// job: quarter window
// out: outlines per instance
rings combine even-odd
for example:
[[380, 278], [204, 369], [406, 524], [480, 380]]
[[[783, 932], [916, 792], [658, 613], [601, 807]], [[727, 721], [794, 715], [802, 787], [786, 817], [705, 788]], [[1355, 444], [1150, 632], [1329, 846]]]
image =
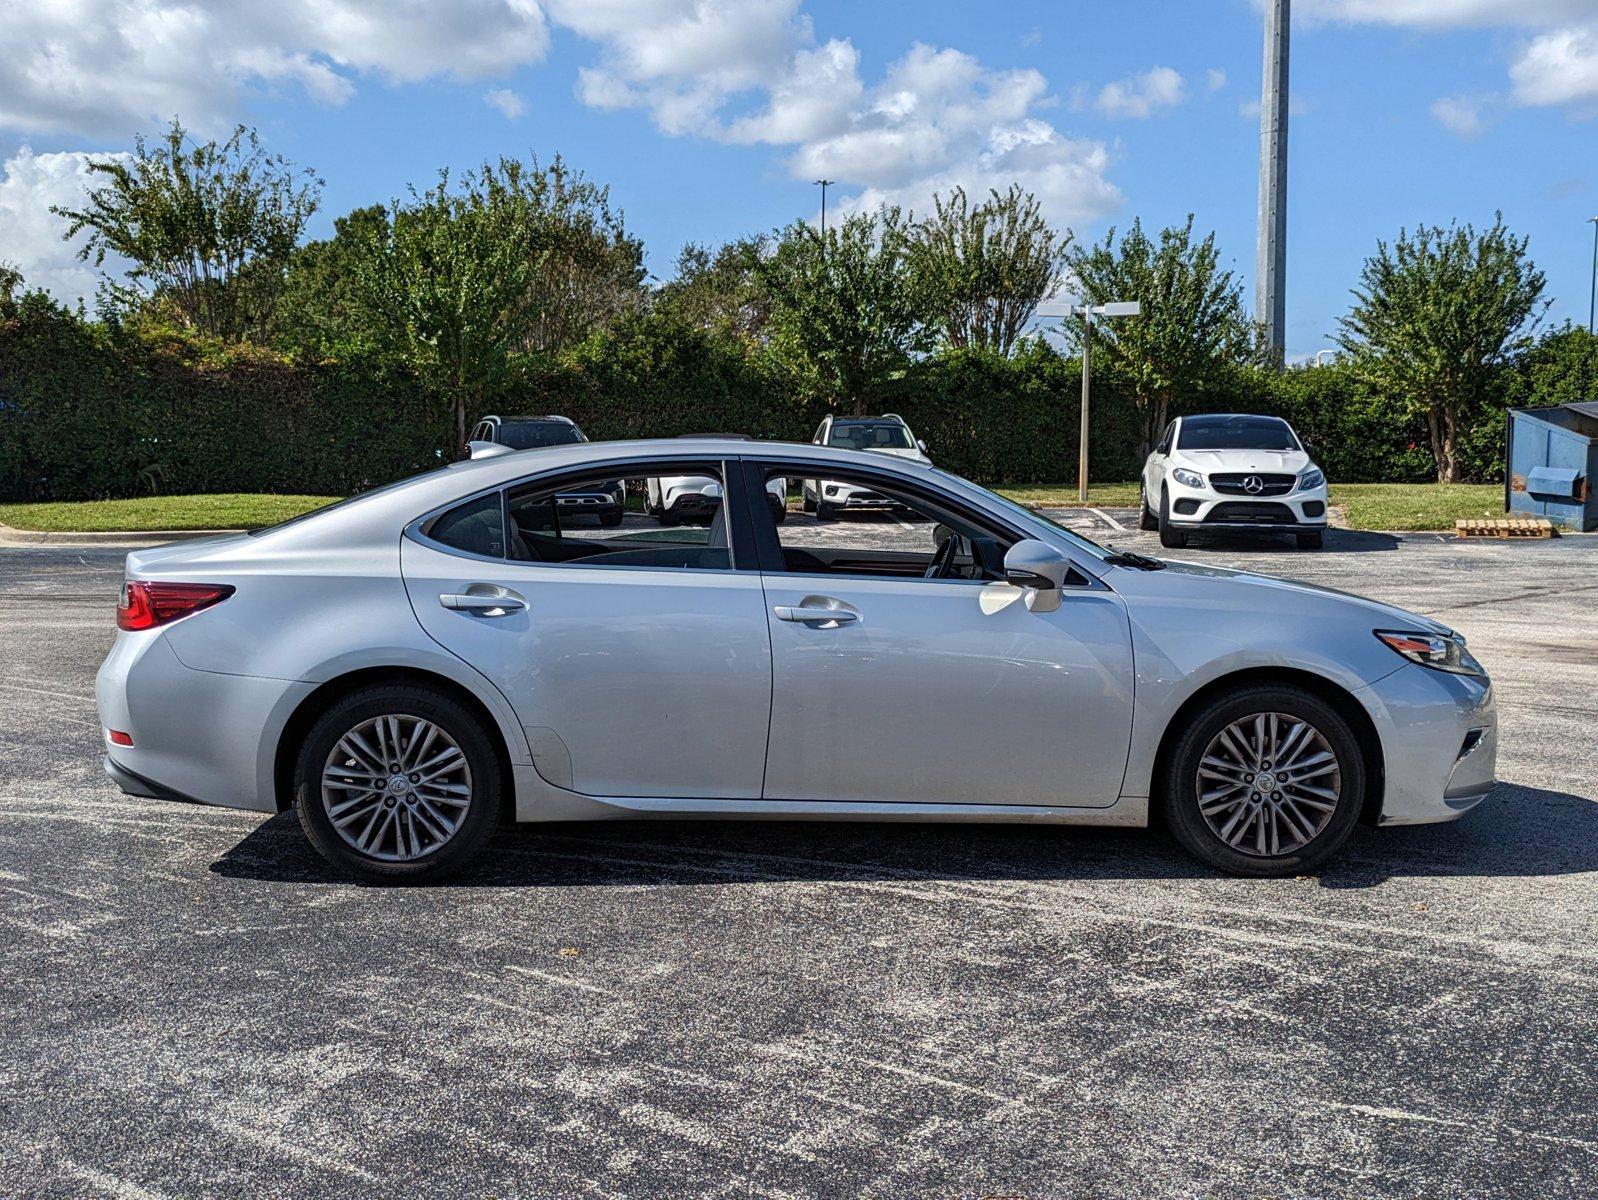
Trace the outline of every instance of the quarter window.
[[500, 493], [496, 492], [467, 502], [435, 518], [427, 530], [427, 535], [435, 541], [456, 550], [485, 557], [504, 558], [506, 551], [503, 512]]

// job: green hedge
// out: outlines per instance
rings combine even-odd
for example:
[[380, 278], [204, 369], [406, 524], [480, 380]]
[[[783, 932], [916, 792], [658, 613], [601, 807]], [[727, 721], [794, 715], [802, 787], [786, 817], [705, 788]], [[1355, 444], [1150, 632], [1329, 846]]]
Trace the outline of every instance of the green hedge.
[[[32, 294], [0, 318], [0, 499], [64, 500], [204, 492], [348, 493], [435, 465], [454, 451], [448, 403], [403, 370], [379, 360], [306, 364], [263, 350], [199, 347], [183, 339], [133, 335], [91, 323]], [[596, 440], [721, 431], [806, 441], [828, 408], [770, 356], [645, 315], [589, 341], [560, 364], [528, 363], [490, 411], [566, 413]], [[886, 386], [881, 408], [903, 413], [942, 467], [989, 483], [1075, 482], [1080, 364], [1036, 343], [1009, 359], [978, 351], [945, 351], [915, 364]], [[1434, 478], [1424, 422], [1371, 395], [1345, 368], [1334, 365], [1278, 373], [1246, 367], [1220, 368], [1204, 391], [1187, 397], [1178, 412], [1245, 410], [1279, 414], [1292, 422], [1335, 481], [1421, 482]], [[1598, 339], [1567, 329], [1550, 336], [1505, 375], [1500, 397], [1474, 416], [1464, 447], [1470, 477], [1484, 482], [1500, 477], [1505, 403], [1533, 404], [1593, 393], [1598, 374]], [[1094, 383], [1091, 473], [1099, 482], [1135, 478], [1141, 466], [1140, 423], [1114, 374], [1099, 374]]]

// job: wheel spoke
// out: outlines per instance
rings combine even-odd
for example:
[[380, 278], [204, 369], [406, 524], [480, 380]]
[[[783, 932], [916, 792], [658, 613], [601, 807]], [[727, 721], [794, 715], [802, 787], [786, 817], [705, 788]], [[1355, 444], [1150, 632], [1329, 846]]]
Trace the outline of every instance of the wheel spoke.
[[473, 776], [465, 755], [450, 733], [436, 723], [405, 713], [387, 713], [358, 722], [338, 739], [322, 771], [322, 808], [333, 828], [346, 843], [364, 856], [384, 861], [414, 861], [434, 853], [458, 833], [474, 800]]
[[1298, 715], [1267, 710], [1243, 715], [1218, 731], [1200, 756], [1193, 778], [1199, 812], [1213, 834], [1227, 846], [1252, 857], [1277, 857], [1296, 853], [1326, 830], [1343, 796], [1341, 764], [1327, 737], [1310, 721]]

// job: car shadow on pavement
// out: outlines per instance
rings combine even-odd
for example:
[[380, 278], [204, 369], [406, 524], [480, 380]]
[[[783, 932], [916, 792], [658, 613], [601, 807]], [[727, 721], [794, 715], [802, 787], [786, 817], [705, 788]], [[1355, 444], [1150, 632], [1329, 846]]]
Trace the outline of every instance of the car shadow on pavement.
[[[1029, 881], [1220, 878], [1187, 855], [1164, 831], [1033, 825], [912, 824], [738, 821], [621, 821], [515, 826], [498, 832], [484, 853], [464, 874], [439, 886], [525, 887], [678, 885], [803, 881]], [[1502, 783], [1481, 806], [1461, 821], [1444, 825], [1358, 830], [1342, 853], [1316, 875], [1321, 887], [1344, 889], [1369, 888], [1395, 877], [1458, 876], [1551, 876], [1598, 870], [1598, 802], [1571, 794]], [[212, 865], [212, 871], [230, 878], [293, 883], [347, 883], [308, 845], [292, 812], [265, 821]]]
[[1317, 551], [1300, 550], [1294, 537], [1262, 533], [1234, 533], [1223, 536], [1199, 534], [1191, 538], [1187, 547], [1188, 551], [1214, 549], [1238, 553], [1301, 554], [1358, 553], [1396, 550], [1402, 542], [1403, 536], [1389, 533], [1333, 528], [1326, 531], [1322, 548]]

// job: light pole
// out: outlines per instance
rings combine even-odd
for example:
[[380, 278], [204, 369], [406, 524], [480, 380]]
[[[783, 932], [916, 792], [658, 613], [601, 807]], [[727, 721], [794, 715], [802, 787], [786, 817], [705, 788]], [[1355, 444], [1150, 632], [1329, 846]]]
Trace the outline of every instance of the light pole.
[[1285, 349], [1286, 212], [1289, 99], [1290, 0], [1265, 0], [1264, 50], [1261, 109], [1261, 147], [1257, 241], [1255, 318], [1263, 327], [1266, 343], [1275, 365], [1281, 366]]
[[836, 181], [824, 178], [813, 181], [813, 182], [821, 188], [821, 210], [820, 229], [821, 235], [824, 241], [826, 230], [826, 189]]
[[1598, 216], [1587, 218], [1594, 227], [1594, 245], [1592, 275], [1590, 286], [1589, 325], [1589, 334], [1595, 333], [1595, 310], [1598, 310]]
[[1092, 323], [1095, 316], [1108, 318], [1140, 315], [1139, 301], [1105, 303], [1098, 305], [1075, 305], [1070, 308], [1071, 315], [1082, 317], [1082, 384], [1080, 412], [1078, 490], [1079, 502], [1085, 504], [1088, 498], [1089, 418], [1091, 370], [1090, 364]]

